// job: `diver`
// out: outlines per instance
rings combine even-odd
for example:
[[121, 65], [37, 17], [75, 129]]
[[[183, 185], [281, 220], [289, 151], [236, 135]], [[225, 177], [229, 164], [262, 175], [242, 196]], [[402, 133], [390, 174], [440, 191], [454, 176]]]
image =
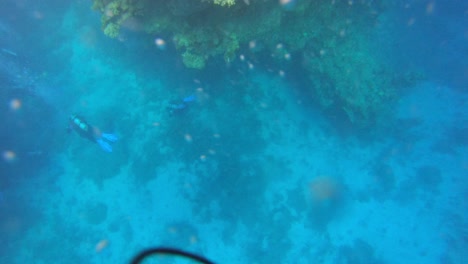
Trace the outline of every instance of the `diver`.
[[187, 97], [186, 97], [179, 101], [171, 101], [168, 106], [167, 108], [171, 114], [174, 114], [183, 112], [187, 110], [190, 103], [195, 101], [196, 100], [196, 96], [195, 95], [191, 95]]
[[93, 126], [88, 123], [80, 116], [74, 114], [70, 116], [69, 120], [68, 133], [72, 130], [76, 131], [80, 136], [98, 144], [104, 151], [108, 152], [112, 152], [112, 146], [109, 144], [115, 142], [119, 139], [116, 135], [108, 133], [104, 133], [100, 132], [97, 128]]

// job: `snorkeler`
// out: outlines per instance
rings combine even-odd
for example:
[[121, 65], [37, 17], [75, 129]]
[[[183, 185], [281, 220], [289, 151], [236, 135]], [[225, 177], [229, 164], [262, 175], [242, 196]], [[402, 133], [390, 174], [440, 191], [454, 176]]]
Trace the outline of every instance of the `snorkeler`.
[[183, 111], [187, 110], [190, 103], [195, 101], [196, 100], [196, 96], [195, 95], [191, 95], [189, 96], [184, 98], [180, 101], [173, 101], [169, 104], [167, 108], [171, 114], [183, 112]]
[[68, 131], [74, 130], [82, 137], [99, 144], [102, 149], [107, 152], [112, 152], [112, 147], [109, 143], [117, 142], [118, 138], [116, 135], [107, 133], [102, 133], [95, 127], [89, 124], [81, 117], [77, 115], [71, 115], [69, 121], [70, 121]]

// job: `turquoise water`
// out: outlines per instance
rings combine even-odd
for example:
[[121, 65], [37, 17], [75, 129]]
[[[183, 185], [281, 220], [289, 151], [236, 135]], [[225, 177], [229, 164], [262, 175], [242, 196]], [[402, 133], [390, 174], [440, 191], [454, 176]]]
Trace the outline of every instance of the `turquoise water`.
[[[332, 109], [324, 107], [319, 94], [309, 88], [325, 82], [317, 76], [310, 80], [303, 68], [304, 52], [300, 50], [291, 53], [287, 61], [273, 60], [268, 52], [253, 50], [248, 43], [241, 43], [235, 60], [229, 63], [218, 57], [211, 58], [203, 70], [187, 69], [169, 35], [155, 36], [124, 28], [117, 39], [108, 38], [101, 31], [100, 14], [90, 9], [91, 1], [4, 1], [0, 2], [0, 113], [3, 124], [0, 128], [0, 263], [126, 263], [142, 249], [157, 246], [170, 246], [203, 255], [217, 263], [463, 263], [468, 256], [468, 151], [468, 74], [468, 6], [465, 1], [401, 1], [382, 12], [373, 38], [375, 56], [403, 75], [416, 76], [391, 84], [397, 92], [388, 103], [389, 110], [367, 125], [355, 124], [339, 102]], [[70, 114], [79, 114], [100, 133], [113, 133], [119, 137], [107, 154], [95, 143], [68, 130]], [[166, 257], [157, 263], [188, 263]], [[164, 48], [154, 42], [157, 36], [165, 41]], [[368, 59], [356, 71], [365, 72]], [[340, 70], [342, 61], [330, 61]]]

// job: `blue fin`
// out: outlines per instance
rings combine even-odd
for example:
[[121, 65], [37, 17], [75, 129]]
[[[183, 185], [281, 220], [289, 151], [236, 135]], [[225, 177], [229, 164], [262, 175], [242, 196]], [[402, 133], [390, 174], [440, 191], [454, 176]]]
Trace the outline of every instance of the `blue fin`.
[[103, 138], [109, 141], [110, 142], [115, 142], [119, 139], [118, 136], [117, 136], [113, 134], [106, 133], [102, 133], [101, 136]]
[[111, 151], [112, 153], [112, 146], [108, 143], [105, 141], [101, 139], [98, 139], [97, 142], [103, 150], [110, 153]]
[[183, 102], [187, 102], [185, 103], [190, 102], [191, 102], [196, 100], [196, 96], [194, 95], [193, 95], [183, 98]]

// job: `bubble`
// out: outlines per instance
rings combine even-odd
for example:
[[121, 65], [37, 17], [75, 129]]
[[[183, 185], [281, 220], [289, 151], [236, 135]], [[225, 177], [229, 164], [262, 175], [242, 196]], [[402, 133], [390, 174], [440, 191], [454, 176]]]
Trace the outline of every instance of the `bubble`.
[[279, 0], [280, 5], [286, 10], [291, 10], [296, 6], [296, 2], [298, 1], [294, 0]]
[[44, 18], [44, 14], [42, 12], [38, 10], [34, 10], [33, 13], [33, 17], [36, 19], [40, 20]]
[[100, 241], [96, 244], [95, 249], [96, 252], [100, 252], [105, 248], [107, 247], [109, 243], [108, 240], [104, 239]]
[[250, 41], [249, 44], [249, 48], [251, 49], [255, 49], [256, 47], [256, 41]]
[[154, 42], [155, 42], [155, 44], [160, 50], [164, 50], [166, 46], [166, 42], [161, 38], [156, 38]]
[[124, 42], [128, 39], [122, 34], [118, 34], [120, 35], [116, 38], [121, 42]]
[[187, 133], [187, 134], [184, 135], [184, 138], [186, 142], [190, 143], [194, 140], [193, 139], [191, 135]]
[[18, 99], [13, 99], [9, 102], [11, 103], [9, 104], [11, 109], [13, 110], [17, 110], [21, 108], [21, 101]]
[[434, 2], [430, 2], [432, 3], [428, 3], [426, 7], [426, 13], [429, 15], [433, 13], [434, 11], [434, 4], [435, 6]]
[[8, 150], [3, 152], [3, 159], [8, 162], [13, 162], [16, 158], [16, 153], [10, 150]]
[[105, 15], [110, 18], [114, 16], [114, 12], [110, 9], [106, 9], [104, 12]]

